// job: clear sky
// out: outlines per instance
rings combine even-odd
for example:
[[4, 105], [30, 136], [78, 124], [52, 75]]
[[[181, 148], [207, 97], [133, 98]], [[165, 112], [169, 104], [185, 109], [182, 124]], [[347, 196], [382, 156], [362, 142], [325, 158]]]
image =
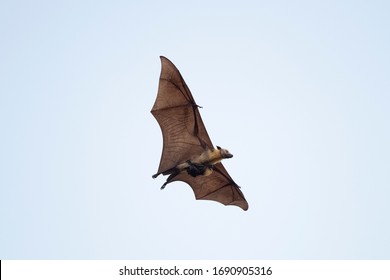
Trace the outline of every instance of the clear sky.
[[[6, 1], [0, 1], [0, 259], [390, 259], [390, 32], [389, 1], [141, 1]], [[190, 187], [180, 182], [170, 184], [164, 191], [159, 191], [164, 178], [151, 179], [151, 175], [157, 171], [162, 147], [160, 127], [150, 113], [156, 95], [160, 70], [160, 54], [168, 57], [179, 68], [201, 109], [202, 116], [214, 144], [228, 148], [235, 156], [225, 162], [225, 167], [242, 189], [249, 203], [249, 211], [208, 201], [196, 201]]]

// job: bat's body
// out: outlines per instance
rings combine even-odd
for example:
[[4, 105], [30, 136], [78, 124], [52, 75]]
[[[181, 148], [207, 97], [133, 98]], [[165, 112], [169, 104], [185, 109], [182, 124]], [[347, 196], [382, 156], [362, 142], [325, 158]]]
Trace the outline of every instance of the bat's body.
[[158, 92], [157, 97], [151, 112], [157, 120], [161, 128], [163, 135], [163, 151], [158, 172], [152, 177], [155, 178], [160, 174], [169, 175], [166, 181], [161, 188], [163, 189], [167, 184], [176, 181], [183, 181], [189, 184], [192, 188], [195, 194], [196, 199], [204, 199], [217, 201], [226, 205], [236, 205], [247, 211], [248, 205], [243, 194], [240, 190], [238, 185], [234, 182], [220, 162], [222, 159], [234, 157], [228, 150], [218, 147], [214, 148], [199, 113], [198, 107], [188, 87], [176, 67], [166, 57], [161, 57], [162, 67]]
[[205, 176], [209, 176], [213, 171], [214, 165], [218, 163], [224, 159], [233, 157], [233, 155], [229, 153], [229, 151], [218, 146], [216, 147], [218, 148], [208, 149], [201, 154], [186, 162], [178, 165], [177, 168], [181, 171], [186, 170], [188, 174], [194, 177], [201, 175]]
[[187, 172], [190, 176], [194, 177], [201, 176], [209, 176], [213, 171], [214, 166], [221, 161], [226, 158], [230, 158], [234, 156], [227, 150], [219, 147], [218, 145], [217, 148], [207, 149], [199, 155], [195, 156], [188, 160], [175, 166], [175, 167], [160, 173], [158, 173], [152, 176], [154, 178], [161, 174], [166, 175], [170, 175], [167, 179], [167, 181], [163, 184], [162, 189], [176, 176], [182, 172]]

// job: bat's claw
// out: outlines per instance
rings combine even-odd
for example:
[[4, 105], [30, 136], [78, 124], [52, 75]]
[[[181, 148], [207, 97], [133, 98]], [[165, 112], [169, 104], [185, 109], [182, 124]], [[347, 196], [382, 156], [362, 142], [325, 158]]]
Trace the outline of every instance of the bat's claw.
[[153, 179], [157, 178], [160, 174], [161, 173], [157, 173], [153, 175], [152, 176]]
[[161, 187], [160, 189], [163, 190], [169, 182], [168, 179]]

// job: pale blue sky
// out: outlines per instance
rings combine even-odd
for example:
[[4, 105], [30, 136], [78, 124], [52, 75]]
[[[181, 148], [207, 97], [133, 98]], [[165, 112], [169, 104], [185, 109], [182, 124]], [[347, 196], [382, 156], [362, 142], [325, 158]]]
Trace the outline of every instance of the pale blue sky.
[[[0, 222], [0, 259], [328, 259], [390, 259], [390, 81], [390, 5], [387, 1], [212, 1], [113, 1], [0, 1]], [[180, 182], [170, 184], [163, 192], [159, 189], [164, 180], [150, 178], [158, 169], [162, 144], [160, 128], [150, 113], [156, 95], [160, 68], [159, 54], [173, 61], [182, 73], [198, 104], [202, 106], [201, 114], [214, 144], [228, 148], [235, 156], [224, 164], [247, 197], [250, 207], [247, 212], [208, 201], [195, 201], [190, 187]]]

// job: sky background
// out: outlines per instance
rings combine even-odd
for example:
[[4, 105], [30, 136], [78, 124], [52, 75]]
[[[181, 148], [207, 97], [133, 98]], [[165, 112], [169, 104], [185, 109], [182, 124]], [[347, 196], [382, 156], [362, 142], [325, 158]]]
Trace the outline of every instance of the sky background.
[[[0, 1], [0, 259], [390, 259], [390, 30], [390, 1], [198, 1]], [[159, 190], [165, 178], [151, 179], [158, 167], [162, 146], [161, 130], [150, 112], [156, 96], [160, 71], [160, 54], [168, 57], [180, 70], [201, 109], [201, 113], [213, 143], [229, 149], [235, 156], [223, 164], [241, 187], [249, 203], [248, 212], [209, 201], [196, 201], [190, 187], [181, 182], [172, 183], [163, 191]]]

